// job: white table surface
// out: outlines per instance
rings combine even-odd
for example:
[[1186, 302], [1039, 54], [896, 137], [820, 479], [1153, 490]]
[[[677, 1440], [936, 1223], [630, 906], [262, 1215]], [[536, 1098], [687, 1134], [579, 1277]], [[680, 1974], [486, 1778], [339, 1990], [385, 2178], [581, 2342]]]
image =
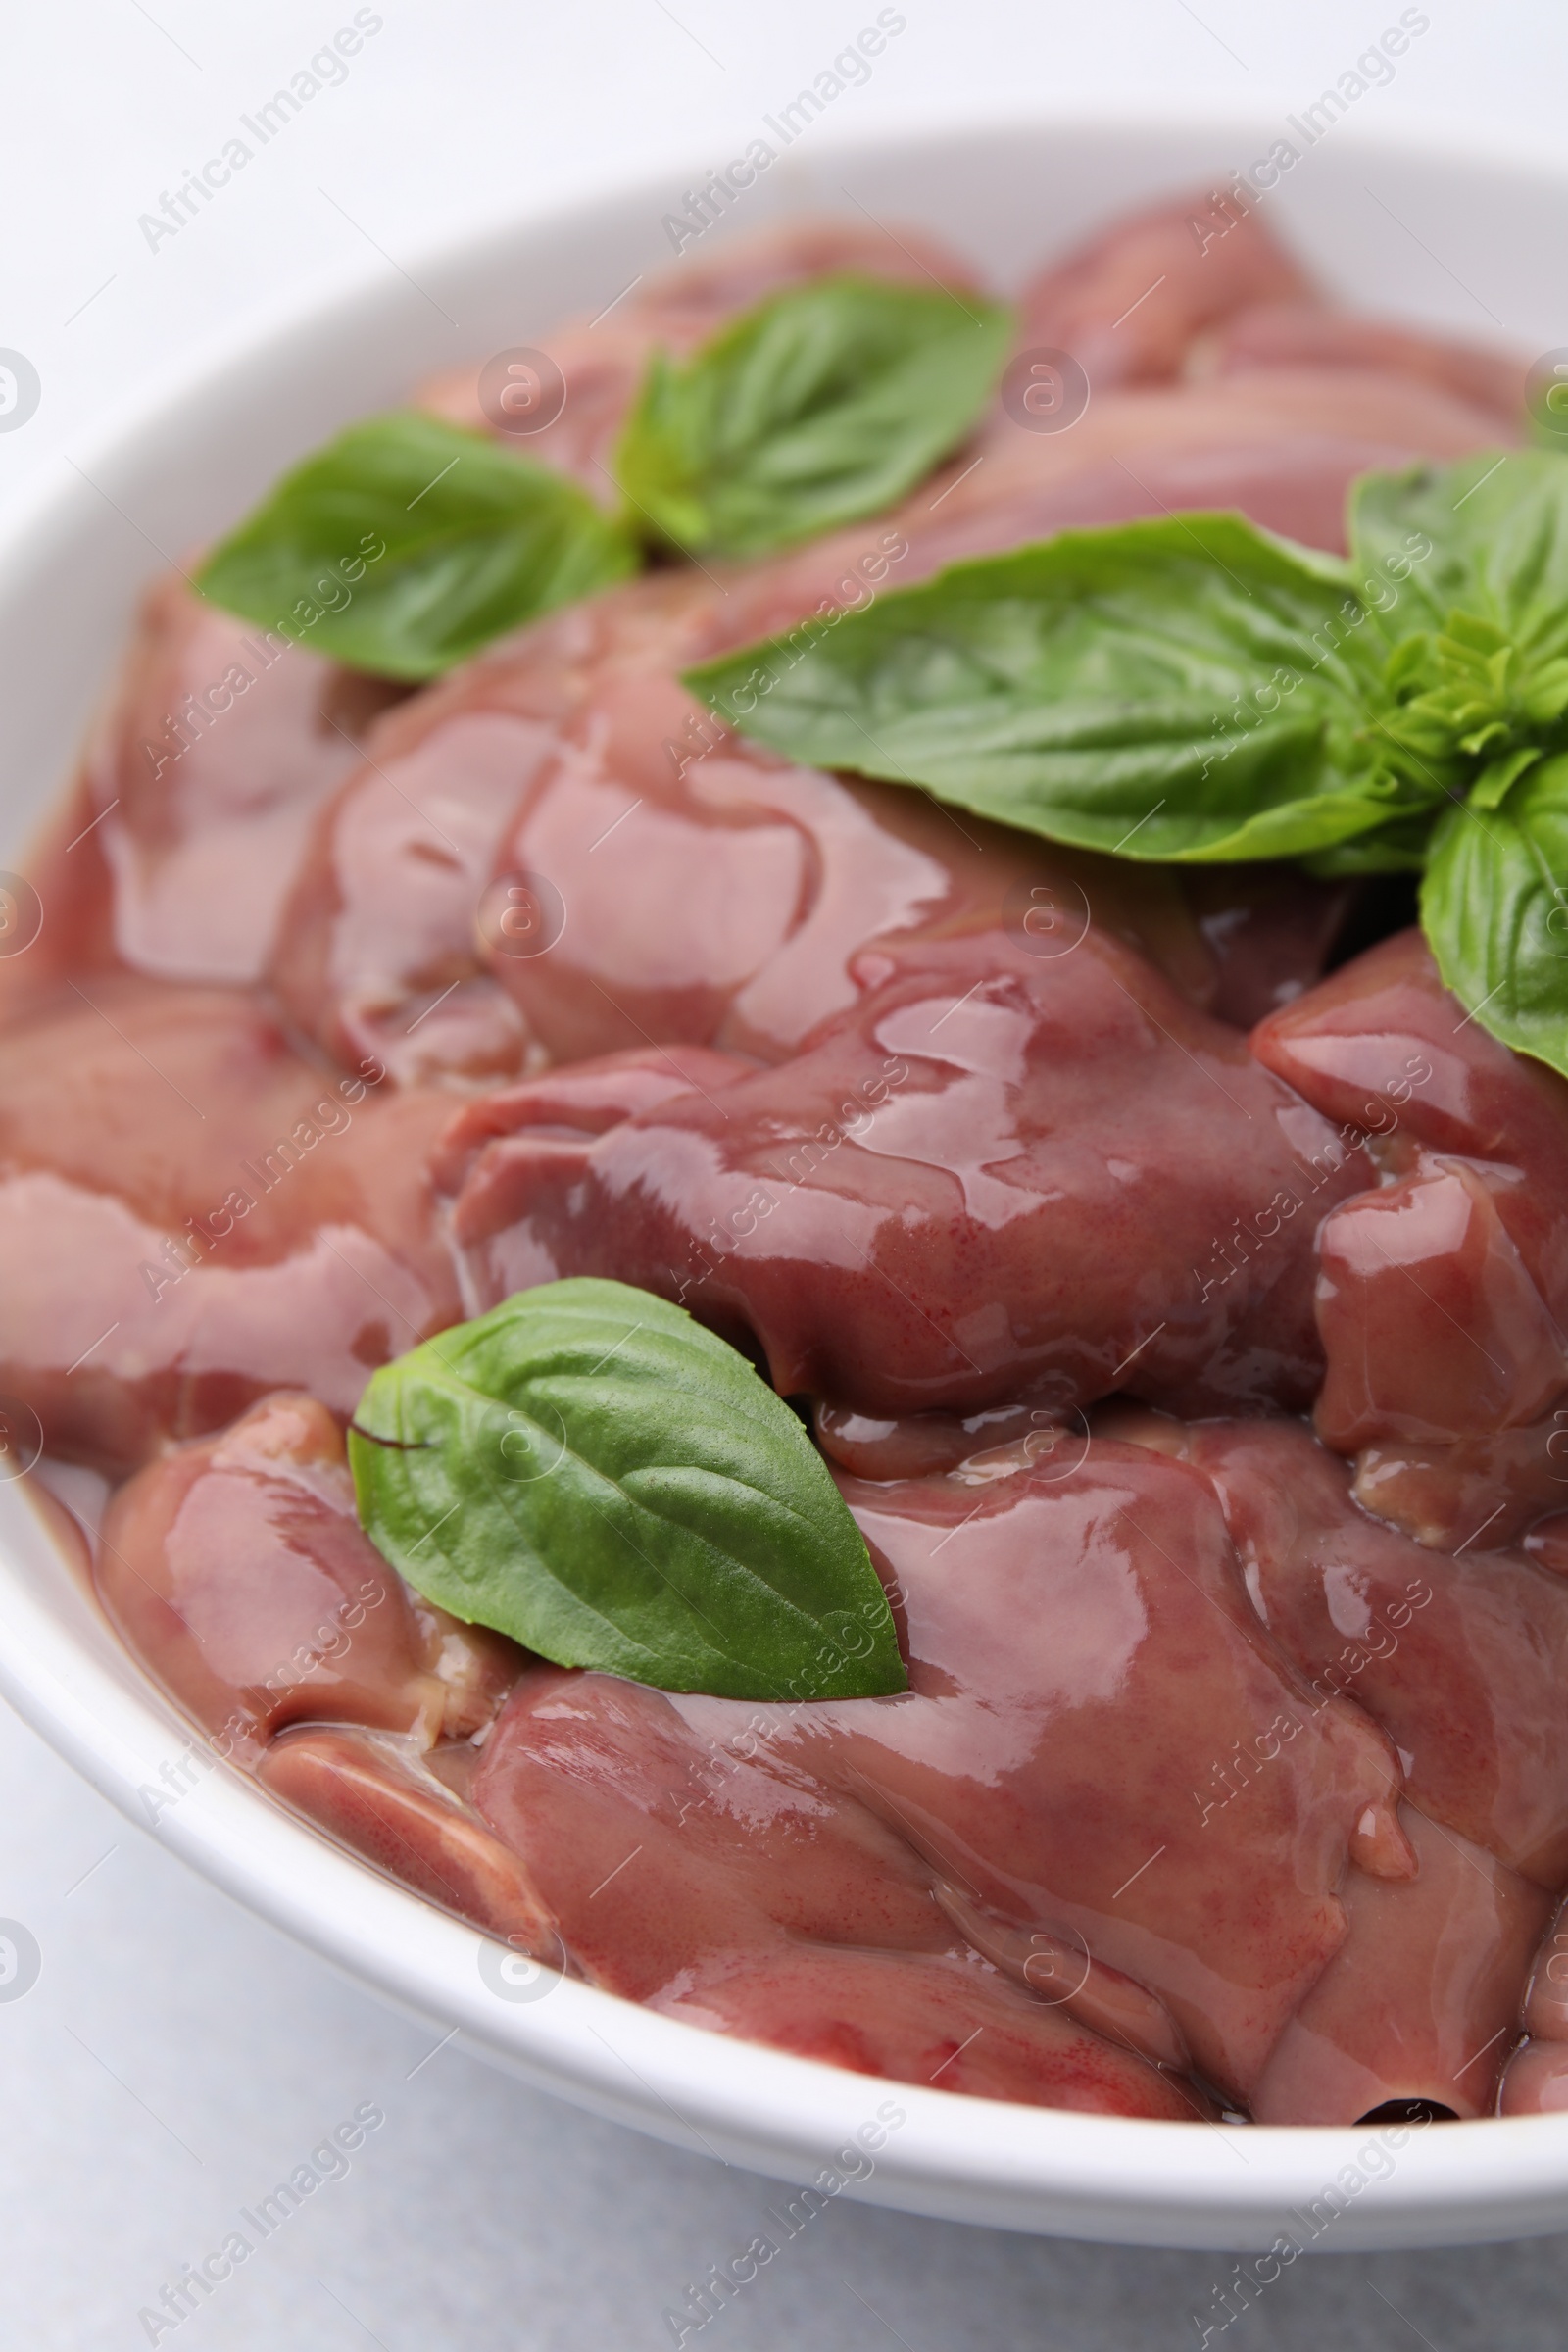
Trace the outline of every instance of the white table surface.
[[[35, 2352], [127, 2352], [151, 2339], [137, 2313], [363, 2101], [386, 2111], [344, 2178], [327, 2183], [191, 2316], [157, 2339], [186, 2352], [614, 2352], [673, 2343], [664, 2308], [760, 2225], [764, 2182], [651, 2144], [527, 2091], [384, 2010], [195, 1880], [0, 1710], [0, 1916], [26, 1922], [42, 1950], [41, 1976], [24, 1998], [0, 2003], [0, 2345]], [[586, 0], [546, 11], [508, 0], [390, 0], [343, 84], [322, 93], [180, 236], [149, 251], [137, 220], [354, 16], [345, 0], [276, 0], [265, 9], [164, 0], [60, 0], [7, 17], [0, 122], [4, 237], [0, 345], [24, 351], [42, 378], [37, 414], [0, 440], [0, 500], [36, 467], [54, 467], [139, 384], [245, 314], [322, 273], [393, 268], [449, 232], [527, 203], [564, 203], [608, 184], [717, 163], [876, 16], [871, 0], [799, 0], [770, 11], [723, 0]], [[1069, 106], [1246, 106], [1281, 115], [1310, 99], [1400, 14], [1388, 0], [905, 0], [907, 28], [837, 109], [824, 138]], [[1226, 2259], [1054, 2244], [907, 2219], [838, 2203], [698, 2339], [740, 2352], [781, 2347], [1130, 2351], [1194, 2343]], [[1303, 2262], [1216, 2345], [1559, 2349], [1568, 2333], [1568, 2238], [1510, 2247]], [[1568, 15], [1547, 0], [1428, 0], [1432, 24], [1357, 119], [1391, 134], [1431, 129], [1495, 153], [1562, 155]]]

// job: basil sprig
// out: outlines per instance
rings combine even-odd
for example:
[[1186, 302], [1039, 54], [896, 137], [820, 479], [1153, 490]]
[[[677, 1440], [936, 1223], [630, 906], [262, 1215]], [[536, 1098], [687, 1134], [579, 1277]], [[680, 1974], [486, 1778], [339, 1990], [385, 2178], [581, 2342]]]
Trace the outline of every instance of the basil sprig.
[[355, 424], [285, 476], [257, 511], [207, 558], [197, 584], [216, 603], [348, 664], [401, 679], [422, 681], [463, 660], [500, 633], [622, 578], [638, 566], [630, 537], [575, 484], [473, 432], [408, 411]]
[[785, 289], [735, 318], [679, 368], [656, 352], [619, 449], [624, 511], [612, 518], [568, 478], [488, 438], [412, 411], [355, 425], [293, 469], [205, 562], [197, 583], [215, 603], [350, 665], [416, 683], [441, 673], [506, 632], [639, 569], [647, 542], [724, 556], [752, 556], [786, 545], [892, 502], [961, 438], [983, 409], [1003, 360], [1010, 317], [993, 304], [871, 279], [830, 278]]
[[676, 549], [742, 559], [804, 540], [892, 503], [964, 436], [989, 396], [1003, 366], [1012, 321], [1007, 310], [975, 297], [846, 273], [783, 290], [733, 320], [683, 365], [657, 353], [617, 449], [616, 471], [630, 501]]
[[736, 1350], [668, 1301], [615, 1282], [576, 1277], [537, 1287], [417, 1348], [372, 1376], [348, 1440], [361, 1520], [376, 1546], [417, 1591], [458, 1617], [498, 1629], [556, 1663], [600, 1669], [663, 1689], [770, 1700], [876, 1695], [907, 1688], [889, 1606], [859, 1532], [801, 1422]]
[[1051, 839], [1132, 858], [1190, 863], [1296, 857], [1319, 874], [1421, 871], [1421, 916], [1446, 982], [1490, 1033], [1568, 1074], [1568, 467], [1558, 454], [1533, 451], [1365, 477], [1351, 494], [1348, 563], [1292, 545], [1232, 515], [1192, 514], [1085, 533], [964, 564], [853, 612], [824, 616], [693, 670], [686, 680], [723, 721], [801, 761], [922, 786], [936, 796]]

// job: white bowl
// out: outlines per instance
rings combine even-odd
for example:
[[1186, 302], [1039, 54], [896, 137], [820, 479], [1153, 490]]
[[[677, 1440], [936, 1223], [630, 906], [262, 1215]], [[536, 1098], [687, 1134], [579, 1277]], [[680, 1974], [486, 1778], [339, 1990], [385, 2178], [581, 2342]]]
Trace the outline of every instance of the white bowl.
[[[1529, 2235], [1568, 2227], [1568, 2116], [1435, 2126], [1361, 2163], [1371, 2132], [1203, 2127], [1085, 2116], [889, 2084], [675, 2023], [574, 1982], [549, 1978], [495, 1991], [497, 1948], [359, 1864], [225, 1767], [187, 1767], [177, 1802], [151, 1807], [142, 1792], [196, 1746], [189, 1729], [121, 1647], [16, 1486], [0, 1486], [0, 1687], [30, 1723], [115, 1802], [211, 1878], [352, 1976], [537, 2084], [663, 2138], [788, 2180], [809, 2182], [889, 2097], [905, 2115], [844, 2193], [943, 2217], [1110, 2241], [1260, 2249], [1335, 2215], [1312, 2244], [1333, 2251]], [[148, 574], [235, 517], [280, 468], [351, 416], [395, 403], [421, 373], [542, 335], [565, 313], [604, 306], [631, 278], [669, 258], [660, 224], [672, 193], [644, 187], [555, 220], [522, 221], [297, 305], [209, 353], [42, 478], [0, 527], [0, 823], [11, 858], [59, 784]], [[1348, 300], [1544, 350], [1568, 342], [1552, 294], [1568, 233], [1568, 178], [1416, 144], [1370, 144], [1343, 123], [1267, 197], [1265, 211]], [[1157, 193], [1215, 183], [1267, 151], [1283, 125], [1241, 119], [1183, 127], [1127, 119], [980, 130], [788, 156], [753, 189], [731, 226], [821, 205], [928, 225], [1006, 284], [1097, 221]]]

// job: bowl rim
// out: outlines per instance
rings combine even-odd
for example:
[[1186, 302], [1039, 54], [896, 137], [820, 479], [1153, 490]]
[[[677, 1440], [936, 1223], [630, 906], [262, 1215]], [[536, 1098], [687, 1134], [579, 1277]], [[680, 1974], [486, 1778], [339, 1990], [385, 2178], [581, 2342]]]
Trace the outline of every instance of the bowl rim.
[[[1256, 2249], [1309, 2230], [1302, 2218], [1338, 2196], [1327, 2249], [1454, 2242], [1544, 2232], [1568, 2225], [1568, 2115], [1486, 2120], [1406, 2133], [1386, 2174], [1365, 2172], [1374, 2130], [1171, 2124], [997, 2102], [848, 2072], [674, 2020], [566, 1978], [526, 2001], [497, 1997], [479, 1973], [488, 1940], [394, 1884], [281, 1808], [256, 1782], [224, 1766], [207, 1773], [152, 1818], [146, 1792], [172, 1758], [195, 1751], [201, 1737], [98, 1621], [60, 1552], [53, 1577], [32, 1560], [15, 1490], [0, 1512], [0, 1688], [24, 1718], [125, 1814], [213, 1881], [362, 1984], [538, 2085], [659, 2137], [784, 2180], [809, 2181], [889, 2103], [902, 2112], [862, 2175], [834, 2166], [832, 2194], [993, 2226], [1118, 2242]], [[183, 413], [214, 407], [240, 375], [307, 342], [394, 318], [405, 299], [372, 263], [354, 263], [245, 314], [144, 381], [122, 414], [87, 432], [9, 492], [0, 514], [0, 603], [24, 595], [29, 573], [70, 529], [90, 531], [103, 477], [127, 482]], [[1180, 117], [1152, 107], [1106, 107], [969, 117], [956, 124], [823, 140], [820, 155], [840, 168], [956, 157], [977, 143], [1121, 139], [1152, 132], [1221, 146], [1261, 122], [1256, 107], [1211, 108]], [[524, 247], [659, 216], [670, 182], [636, 176], [595, 196], [443, 234], [412, 254], [408, 274], [441, 283], [497, 269]], [[1568, 170], [1487, 142], [1407, 130], [1370, 138], [1352, 124], [1341, 144], [1348, 153], [1445, 164], [1568, 195]], [[753, 222], [825, 208], [815, 189], [784, 185]]]

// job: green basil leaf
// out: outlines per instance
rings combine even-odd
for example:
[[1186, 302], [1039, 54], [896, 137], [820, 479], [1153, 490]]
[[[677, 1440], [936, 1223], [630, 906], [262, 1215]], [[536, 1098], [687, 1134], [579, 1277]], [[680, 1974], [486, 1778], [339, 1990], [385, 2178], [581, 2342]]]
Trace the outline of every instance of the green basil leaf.
[[1353, 485], [1349, 506], [1352, 576], [1374, 610], [1374, 625], [1393, 646], [1424, 630], [1441, 635], [1455, 612], [1489, 624], [1518, 650], [1532, 670], [1568, 651], [1568, 463], [1555, 453], [1492, 451], [1449, 466], [1422, 465], [1396, 474], [1369, 474]]
[[1424, 870], [1435, 811], [1425, 808], [1416, 815], [1402, 818], [1302, 858], [1301, 862], [1310, 875], [1326, 881], [1398, 872], [1419, 872]]
[[917, 784], [940, 798], [1062, 842], [1146, 859], [1208, 861], [1287, 857], [1324, 850], [1427, 807], [1439, 789], [1392, 768], [1380, 729], [1391, 701], [1382, 683], [1383, 646], [1371, 638], [1343, 564], [1272, 537], [1234, 514], [1195, 514], [1078, 533], [956, 565], [926, 582], [695, 668], [686, 681], [725, 722], [804, 762]]
[[361, 1520], [374, 1544], [419, 1592], [461, 1618], [494, 1627], [559, 1664], [599, 1668], [663, 1689], [764, 1699], [874, 1695], [907, 1688], [890, 1611], [861, 1536], [801, 1422], [739, 1353], [672, 1303], [616, 1282], [575, 1277], [519, 1293], [483, 1317], [447, 1331], [373, 1374], [349, 1438]]
[[1483, 769], [1470, 793], [1470, 805], [1477, 810], [1495, 808], [1508, 797], [1518, 779], [1544, 757], [1539, 749], [1528, 746], [1502, 756]]
[[1385, 723], [1392, 763], [1456, 796], [1472, 790], [1478, 808], [1495, 807], [1540, 756], [1568, 747], [1568, 467], [1557, 454], [1492, 452], [1449, 466], [1419, 466], [1399, 474], [1364, 476], [1352, 492], [1349, 520], [1361, 594], [1374, 609], [1374, 625], [1389, 649], [1384, 680], [1396, 707]]
[[783, 289], [731, 321], [683, 365], [657, 353], [617, 449], [616, 473], [629, 500], [660, 535], [683, 551], [746, 558], [792, 544], [891, 504], [962, 439], [985, 406], [1004, 363], [1012, 322], [1009, 312], [978, 297], [845, 273]]
[[1437, 823], [1421, 894], [1421, 919], [1444, 980], [1480, 1025], [1507, 1045], [1568, 1075], [1568, 756], [1537, 763], [1511, 786], [1500, 806], [1480, 810], [1463, 805], [1450, 808]]
[[357, 423], [284, 476], [259, 508], [208, 556], [197, 584], [212, 601], [350, 665], [400, 679], [422, 680], [453, 666], [495, 638], [552, 609], [610, 585], [637, 568], [638, 555], [626, 532], [572, 482], [476, 434], [409, 411]]

